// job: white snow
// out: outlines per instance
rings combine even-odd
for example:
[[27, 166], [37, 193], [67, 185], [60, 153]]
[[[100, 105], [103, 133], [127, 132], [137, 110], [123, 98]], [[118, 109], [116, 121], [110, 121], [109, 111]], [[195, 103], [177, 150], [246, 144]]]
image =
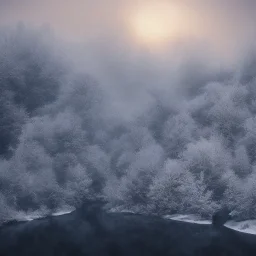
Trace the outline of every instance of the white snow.
[[132, 211], [127, 209], [121, 209], [117, 207], [116, 208], [112, 208], [107, 212], [114, 213], [129, 213], [134, 214], [136, 213]]
[[[238, 222], [234, 221], [228, 221], [224, 226], [228, 228], [236, 231], [245, 233], [250, 234], [256, 235], [256, 220], [247, 220], [245, 221]], [[177, 221], [193, 223], [198, 224], [204, 224], [204, 225], [213, 223], [210, 221], [212, 220], [203, 220], [198, 217], [199, 216], [193, 215], [185, 215], [178, 214], [174, 215], [168, 215], [164, 216], [164, 218], [173, 220]]]
[[16, 214], [12, 220], [21, 221], [28, 221], [26, 222], [42, 218], [46, 216], [46, 215], [39, 211], [35, 211], [35, 212], [28, 213], [24, 212], [20, 212]]
[[207, 225], [211, 224], [211, 221], [209, 220], [204, 220], [199, 218], [198, 216], [194, 215], [182, 215], [177, 214], [173, 215], [167, 215], [163, 217], [166, 219], [168, 219], [177, 221], [193, 223], [198, 224], [202, 224]]
[[237, 222], [233, 221], [229, 221], [224, 225], [228, 228], [241, 232], [249, 234], [253, 234], [256, 235], [256, 220], [247, 220], [245, 221]]
[[21, 222], [25, 221], [27, 222], [35, 220], [49, 216], [59, 216], [63, 215], [68, 214], [74, 211], [76, 209], [73, 207], [64, 207], [52, 213], [49, 213], [49, 211], [43, 209], [32, 212], [21, 212], [23, 211], [14, 214], [12, 217], [12, 218], [6, 220], [5, 222], [11, 221], [14, 220]]
[[65, 208], [55, 212], [56, 213], [52, 213], [51, 216], [59, 216], [71, 213], [72, 212], [76, 209], [72, 207], [68, 207], [70, 208]]

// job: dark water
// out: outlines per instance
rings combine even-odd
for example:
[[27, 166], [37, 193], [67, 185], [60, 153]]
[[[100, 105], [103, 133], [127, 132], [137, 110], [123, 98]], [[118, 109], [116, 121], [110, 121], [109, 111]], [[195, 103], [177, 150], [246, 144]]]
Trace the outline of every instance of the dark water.
[[119, 255], [130, 256], [143, 255], [147, 256], [156, 255], [204, 256], [209, 255], [237, 256], [256, 255], [256, 236], [244, 234], [222, 227], [215, 228], [210, 225], [200, 225], [167, 220], [156, 217], [147, 216], [124, 213], [109, 213], [101, 211], [99, 207], [94, 207], [88, 205], [67, 215], [52, 217], [48, 217], [28, 222], [13, 222], [2, 226], [0, 230], [0, 256], [19, 255], [17, 256], [64, 255], [112, 256]]

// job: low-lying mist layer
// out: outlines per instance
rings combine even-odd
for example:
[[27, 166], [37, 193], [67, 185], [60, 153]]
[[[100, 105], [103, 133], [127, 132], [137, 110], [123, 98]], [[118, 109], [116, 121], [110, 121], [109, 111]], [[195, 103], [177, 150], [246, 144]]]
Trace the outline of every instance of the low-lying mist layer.
[[152, 214], [193, 213], [208, 217], [221, 206], [227, 206], [234, 210], [239, 218], [256, 218], [256, 115], [256, 59], [251, 54], [238, 69], [231, 72], [222, 72], [209, 76], [191, 74], [191, 83], [197, 88], [190, 93], [191, 87], [183, 94], [187, 97], [180, 97], [179, 108], [169, 101], [164, 93], [156, 93], [150, 106], [134, 120], [128, 122], [121, 118], [114, 118], [108, 107], [109, 103], [104, 91], [90, 76], [76, 71], [63, 56], [51, 35], [45, 31], [35, 31], [19, 26], [14, 29], [1, 30], [0, 45], [0, 215], [1, 220], [17, 216], [20, 212], [41, 211], [52, 211], [67, 205], [78, 207], [84, 199], [104, 197], [109, 203], [109, 207], [119, 210], [128, 209], [133, 211]]

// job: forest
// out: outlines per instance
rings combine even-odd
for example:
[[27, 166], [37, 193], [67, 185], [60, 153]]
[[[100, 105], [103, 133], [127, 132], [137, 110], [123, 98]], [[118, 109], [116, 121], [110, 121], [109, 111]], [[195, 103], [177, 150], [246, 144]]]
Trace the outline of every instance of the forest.
[[[217, 71], [213, 74], [203, 74], [195, 69], [192, 80], [184, 81], [193, 83], [193, 91], [189, 85], [177, 104], [160, 93], [152, 95], [153, 99], [148, 107], [130, 121], [110, 114], [109, 99], [97, 78], [88, 73], [79, 71], [62, 51], [53, 35], [47, 29], [32, 29], [21, 24], [12, 28], [1, 28], [0, 33], [0, 221], [10, 217], [15, 218], [20, 214], [37, 211], [47, 213], [65, 206], [79, 207], [85, 199], [104, 198], [108, 203], [108, 207], [117, 211], [127, 210], [137, 213], [163, 216], [167, 214], [180, 213], [197, 214], [206, 218], [222, 207], [229, 207], [238, 219], [256, 218], [256, 55], [252, 52], [244, 57], [244, 62], [227, 72]], [[176, 83], [170, 79], [169, 84]]]

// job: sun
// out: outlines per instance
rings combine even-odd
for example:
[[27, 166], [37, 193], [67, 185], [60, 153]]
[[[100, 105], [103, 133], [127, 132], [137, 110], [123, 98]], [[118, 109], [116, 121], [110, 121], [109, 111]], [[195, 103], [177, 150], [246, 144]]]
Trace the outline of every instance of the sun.
[[133, 12], [130, 18], [131, 28], [135, 37], [139, 42], [154, 45], [162, 44], [169, 41], [174, 38], [177, 38], [180, 34], [184, 32], [184, 13], [182, 9], [177, 6], [173, 4], [167, 3], [152, 3], [145, 6], [141, 6], [137, 8]]
[[136, 22], [135, 27], [137, 35], [148, 41], [161, 41], [166, 39], [170, 36], [170, 32], [167, 26], [167, 20], [169, 23], [169, 20], [159, 14], [155, 14], [150, 12], [146, 12], [144, 13], [140, 13], [136, 18], [135, 22]]

